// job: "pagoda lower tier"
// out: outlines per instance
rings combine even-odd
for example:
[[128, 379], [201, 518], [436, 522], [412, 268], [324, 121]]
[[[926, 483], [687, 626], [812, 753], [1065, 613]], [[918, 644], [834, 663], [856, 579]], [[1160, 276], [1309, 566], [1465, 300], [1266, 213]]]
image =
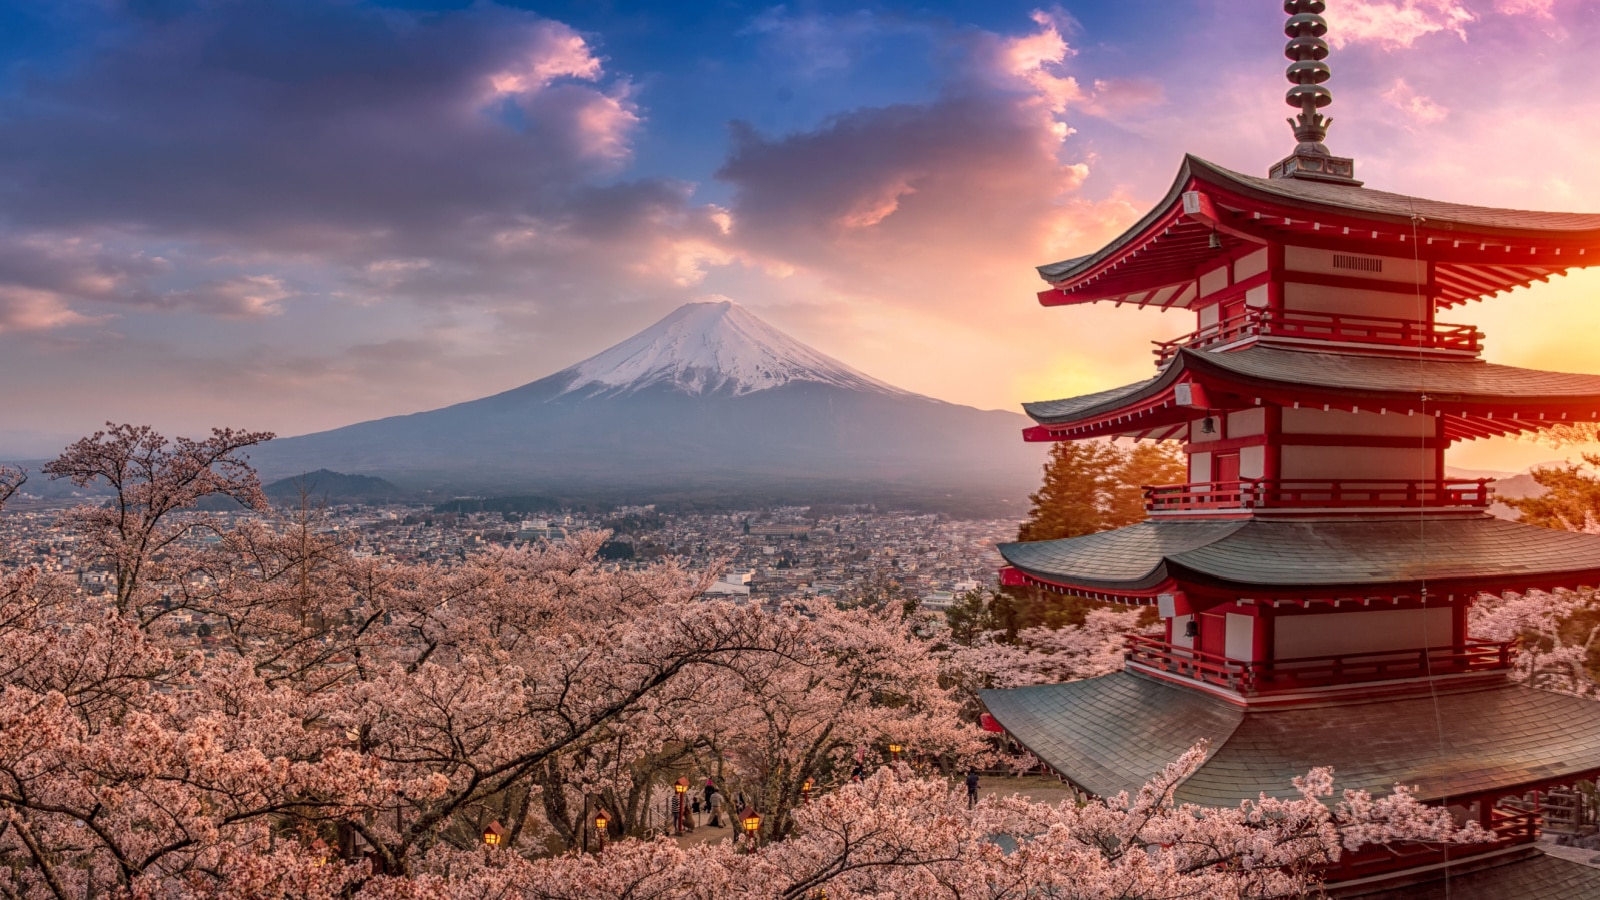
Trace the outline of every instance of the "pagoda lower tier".
[[1534, 843], [1546, 822], [1541, 797], [1579, 797], [1571, 786], [1600, 777], [1600, 702], [1511, 684], [1503, 674], [1466, 683], [1416, 682], [1409, 691], [1380, 697], [1347, 697], [1310, 704], [1263, 707], [1243, 706], [1137, 672], [1128, 671], [1077, 682], [981, 692], [981, 702], [1011, 737], [1079, 791], [1102, 798], [1135, 791], [1199, 742], [1208, 744], [1208, 759], [1174, 792], [1174, 801], [1221, 808], [1262, 797], [1296, 797], [1292, 779], [1317, 767], [1332, 767], [1337, 787], [1386, 794], [1397, 784], [1413, 786], [1420, 801], [1450, 808], [1458, 821], [1476, 821], [1493, 834], [1490, 841], [1468, 845], [1374, 845], [1347, 852], [1326, 872], [1328, 897], [1379, 900], [1426, 897], [1492, 900], [1600, 900], [1600, 870], [1543, 855]]
[[982, 704], [1013, 738], [1076, 788], [1100, 798], [1133, 792], [1200, 741], [1209, 742], [1209, 758], [1175, 790], [1176, 801], [1225, 808], [1260, 796], [1295, 797], [1292, 780], [1319, 766], [1332, 767], [1338, 787], [1387, 794], [1397, 783], [1416, 787], [1418, 800], [1470, 806], [1478, 800], [1563, 784], [1600, 775], [1600, 702], [1512, 684], [1503, 677], [1462, 686], [1431, 685], [1404, 695], [1345, 699], [1305, 705], [1259, 708], [1243, 706], [1135, 672], [1123, 672], [1074, 682], [981, 692]]

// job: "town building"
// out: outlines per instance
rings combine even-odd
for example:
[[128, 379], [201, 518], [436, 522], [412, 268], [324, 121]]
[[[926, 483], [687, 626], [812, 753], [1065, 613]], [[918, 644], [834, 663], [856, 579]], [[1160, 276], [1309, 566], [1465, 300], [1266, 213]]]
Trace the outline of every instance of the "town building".
[[1445, 477], [1444, 452], [1455, 441], [1516, 434], [1600, 418], [1600, 378], [1485, 363], [1478, 329], [1437, 319], [1445, 310], [1600, 261], [1600, 216], [1482, 208], [1386, 193], [1356, 181], [1354, 160], [1333, 156], [1325, 145], [1328, 71], [1322, 0], [1286, 0], [1295, 151], [1257, 178], [1187, 156], [1166, 196], [1131, 229], [1093, 254], [1041, 267], [1046, 307], [1102, 302], [1189, 310], [1196, 330], [1156, 347], [1156, 375], [1135, 384], [1071, 399], [1026, 404], [1032, 442], [1116, 437], [1182, 441], [1190, 465], [1187, 483], [1146, 488], [1147, 521], [1118, 530], [1069, 539], [1002, 545], [1004, 583], [1159, 608], [1163, 634], [1132, 639], [1123, 672], [1073, 683], [985, 692], [982, 701], [1000, 726], [1074, 787], [1101, 798], [1136, 789], [1191, 746], [1209, 741], [1209, 759], [1177, 789], [1176, 800], [1221, 807], [1266, 794], [1292, 797], [1291, 779], [1317, 766], [1332, 766], [1339, 786], [1385, 793], [1400, 783], [1494, 832], [1490, 844], [1374, 847], [1347, 854], [1327, 876], [1332, 897], [1445, 897], [1514, 898], [1600, 898], [1600, 871], [1542, 854], [1535, 840], [1557, 815], [1572, 829], [1592, 824], [1592, 809], [1571, 786], [1600, 775], [1600, 703], [1512, 683], [1515, 646], [1469, 636], [1466, 612], [1480, 593], [1600, 585], [1600, 536], [1547, 530], [1490, 517], [1487, 485]]

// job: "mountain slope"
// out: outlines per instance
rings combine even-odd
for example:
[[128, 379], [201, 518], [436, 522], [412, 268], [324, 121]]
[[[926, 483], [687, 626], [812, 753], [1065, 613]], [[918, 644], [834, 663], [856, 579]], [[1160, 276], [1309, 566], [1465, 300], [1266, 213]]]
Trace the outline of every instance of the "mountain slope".
[[1044, 452], [1021, 441], [1022, 415], [955, 405], [894, 388], [794, 340], [730, 301], [684, 306], [644, 331], [572, 367], [508, 392], [436, 410], [361, 423], [326, 432], [273, 441], [252, 455], [264, 472], [287, 474], [317, 468], [381, 476], [407, 488], [486, 493], [528, 490], [644, 497], [742, 493], [794, 498], [885, 494], [904, 498], [994, 494], [1017, 504], [1037, 482]]

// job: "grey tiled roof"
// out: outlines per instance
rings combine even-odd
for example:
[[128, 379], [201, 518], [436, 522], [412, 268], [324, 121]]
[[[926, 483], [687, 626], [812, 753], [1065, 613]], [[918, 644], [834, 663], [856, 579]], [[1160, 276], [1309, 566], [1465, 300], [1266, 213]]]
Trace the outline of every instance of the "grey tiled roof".
[[1308, 204], [1395, 221], [1409, 222], [1413, 214], [1424, 216], [1431, 225], [1450, 223], [1474, 229], [1526, 232], [1587, 233], [1600, 231], [1600, 214], [1539, 211], [1483, 207], [1414, 197], [1361, 187], [1296, 179], [1275, 179], [1238, 173], [1191, 155], [1186, 155], [1185, 166], [1203, 179], [1244, 188], [1246, 193], [1257, 193]]
[[1024, 403], [1023, 408], [1028, 415], [1041, 423], [1072, 420], [1087, 412], [1114, 408], [1127, 399], [1150, 394], [1167, 386], [1173, 379], [1165, 369], [1162, 374], [1146, 380], [1100, 392], [1059, 400]]
[[1440, 688], [1437, 693], [1274, 709], [1252, 709], [1225, 702], [1200, 691], [1125, 672], [1067, 684], [981, 692], [982, 702], [1001, 725], [1052, 768], [1101, 797], [1136, 789], [1200, 739], [1211, 741], [1208, 761], [1175, 792], [1178, 801], [1225, 807], [1260, 794], [1294, 796], [1291, 780], [1316, 766], [1332, 766], [1338, 787], [1385, 793], [1398, 783], [1417, 786], [1421, 799], [1430, 800], [1566, 777], [1600, 769], [1600, 703], [1505, 683], [1471, 689]]
[[1513, 399], [1529, 403], [1589, 401], [1600, 403], [1600, 376], [1528, 369], [1468, 360], [1427, 360], [1283, 349], [1257, 344], [1237, 351], [1213, 352], [1180, 349], [1157, 376], [1138, 383], [1079, 397], [1022, 404], [1025, 412], [1040, 424], [1064, 424], [1112, 412], [1126, 404], [1158, 395], [1187, 371], [1219, 376], [1231, 382], [1335, 393], [1342, 397], [1371, 398], [1376, 406], [1386, 399], [1414, 401], [1424, 394], [1447, 411], [1449, 402], [1495, 402]]
[[1037, 267], [1042, 277], [1050, 281], [1062, 281], [1114, 254], [1131, 238], [1140, 233], [1175, 204], [1191, 177], [1237, 193], [1270, 201], [1287, 202], [1309, 209], [1321, 209], [1409, 227], [1413, 213], [1425, 217], [1431, 226], [1458, 226], [1475, 234], [1546, 235], [1557, 237], [1585, 236], [1600, 232], [1600, 215], [1487, 208], [1411, 197], [1367, 188], [1295, 179], [1270, 179], [1237, 173], [1188, 154], [1166, 196], [1126, 232], [1095, 253]]
[[1180, 578], [1202, 576], [1240, 586], [1319, 587], [1506, 576], [1600, 576], [1600, 536], [1547, 529], [1482, 515], [1466, 517], [1376, 517], [1320, 520], [1258, 518], [1206, 522], [1154, 519], [1113, 531], [1051, 541], [1001, 544], [998, 548], [1008, 564], [1044, 580], [1092, 588], [1146, 589], [1173, 575]]
[[1445, 878], [1398, 888], [1367, 893], [1337, 893], [1338, 898], [1352, 900], [1600, 900], [1600, 870], [1540, 853], [1491, 867], [1449, 876], [1448, 883]]
[[1227, 537], [1249, 523], [1235, 520], [1210, 522], [1147, 521], [1120, 529], [1061, 540], [1001, 544], [999, 550], [1009, 563], [1027, 572], [1049, 578], [1053, 574], [1071, 573], [1074, 582], [1087, 586], [1148, 587], [1166, 578], [1165, 559], [1201, 548]]
[[1463, 400], [1497, 400], [1509, 397], [1528, 400], [1600, 397], [1600, 376], [1521, 368], [1470, 360], [1426, 360], [1334, 353], [1305, 352], [1257, 345], [1237, 352], [1181, 351], [1191, 357], [1190, 363], [1224, 370], [1243, 377], [1281, 384], [1301, 384], [1369, 395], [1400, 394], [1411, 396], [1425, 393], [1437, 400], [1453, 394]]

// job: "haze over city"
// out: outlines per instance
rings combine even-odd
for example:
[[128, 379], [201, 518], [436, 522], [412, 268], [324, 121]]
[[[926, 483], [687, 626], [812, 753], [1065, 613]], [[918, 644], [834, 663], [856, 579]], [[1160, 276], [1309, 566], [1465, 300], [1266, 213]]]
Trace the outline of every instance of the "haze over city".
[[[1105, 308], [1041, 310], [1032, 266], [1089, 252], [1124, 228], [1166, 190], [1184, 151], [1254, 174], [1285, 150], [1276, 8], [1231, 2], [1016, 5], [950, 2], [924, 5], [594, 4], [13, 4], [0, 13], [0, 321], [0, 376], [15, 386], [0, 405], [0, 456], [46, 456], [110, 418], [188, 434], [223, 424], [297, 434], [469, 400], [541, 378], [606, 348], [690, 300], [730, 297], [798, 339], [891, 385], [987, 410], [1096, 390], [1148, 376], [1149, 360], [1126, 348], [1189, 330], [1180, 317]], [[1368, 187], [1475, 204], [1579, 211], [1600, 210], [1600, 176], [1591, 165], [1596, 99], [1581, 91], [1597, 6], [1557, 0], [1354, 0], [1328, 10], [1337, 61], [1334, 151], [1357, 158]], [[1597, 373], [1590, 337], [1600, 325], [1599, 276], [1582, 271], [1443, 315], [1487, 330], [1490, 362]], [[1564, 454], [1529, 442], [1497, 441], [1453, 448], [1455, 466], [1514, 470]]]

